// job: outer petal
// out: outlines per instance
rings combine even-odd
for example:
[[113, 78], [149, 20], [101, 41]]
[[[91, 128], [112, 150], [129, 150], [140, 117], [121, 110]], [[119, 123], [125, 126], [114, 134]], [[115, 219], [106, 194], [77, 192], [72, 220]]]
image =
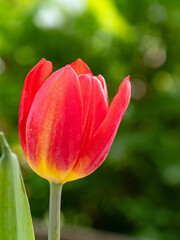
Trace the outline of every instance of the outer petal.
[[78, 59], [70, 65], [74, 70], [78, 76], [82, 74], [89, 74], [93, 75], [91, 71], [87, 65], [85, 64], [83, 60], [79, 58], [80, 59]]
[[74, 165], [79, 155], [82, 137], [82, 97], [80, 87], [79, 80], [75, 72], [70, 66], [66, 66], [50, 76], [43, 85], [35, 97], [27, 122], [26, 134], [28, 154], [29, 157], [28, 162], [36, 173], [50, 181], [58, 182], [62, 182], [64, 178]]
[[37, 92], [42, 85], [44, 80], [47, 76], [51, 74], [52, 70], [52, 63], [48, 61], [47, 62], [44, 58], [42, 59], [41, 59], [39, 63], [30, 71], [25, 80], [22, 93], [20, 102], [19, 115], [19, 134], [21, 145], [23, 149], [25, 154], [26, 154], [26, 139], [25, 135], [26, 123], [27, 119], [32, 103]]
[[84, 148], [80, 154], [79, 158], [71, 173], [68, 175], [64, 181], [71, 181], [76, 179], [81, 178], [91, 173], [97, 169], [102, 163], [105, 159], [109, 151], [115, 136], [121, 120], [128, 106], [130, 99], [131, 85], [128, 76], [121, 84], [117, 93], [112, 102], [108, 113], [105, 119], [91, 140], [91, 142]]

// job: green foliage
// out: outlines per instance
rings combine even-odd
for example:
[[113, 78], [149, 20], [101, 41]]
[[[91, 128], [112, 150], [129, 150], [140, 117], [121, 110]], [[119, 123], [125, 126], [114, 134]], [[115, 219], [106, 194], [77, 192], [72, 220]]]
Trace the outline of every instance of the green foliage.
[[[180, 18], [180, 1], [161, 0], [157, 1], [149, 0], [138, 0], [134, 1], [122, 0], [109, 0], [103, 1], [89, 0], [64, 0], [4, 1], [0, 0], [0, 7], [0, 117], [0, 129], [5, 131], [12, 145], [19, 144], [17, 135], [18, 107], [23, 82], [27, 73], [42, 57], [52, 61], [55, 70], [80, 57], [88, 64], [94, 74], [102, 74], [107, 82], [110, 101], [117, 92], [118, 86], [124, 77], [130, 74], [132, 85], [132, 96], [131, 103], [125, 115], [107, 160], [95, 173], [84, 179], [66, 184], [63, 190], [62, 202], [63, 218], [64, 224], [74, 224], [87, 226], [152, 238], [162, 240], [179, 240], [180, 231], [179, 227], [180, 217], [180, 196], [179, 192], [180, 180], [180, 137], [180, 127], [179, 123], [180, 115], [180, 64], [179, 60], [180, 50]], [[33, 173], [23, 164], [23, 171], [28, 192], [33, 216], [41, 218], [46, 215], [48, 207], [48, 184]]]
[[1, 131], [0, 134], [0, 140], [2, 147], [2, 155], [0, 159], [0, 227], [1, 239], [24, 240], [24, 239], [31, 240], [35, 240], [34, 236], [32, 222], [31, 217], [28, 200], [26, 194], [23, 181], [20, 170], [18, 161], [16, 155], [12, 153]]

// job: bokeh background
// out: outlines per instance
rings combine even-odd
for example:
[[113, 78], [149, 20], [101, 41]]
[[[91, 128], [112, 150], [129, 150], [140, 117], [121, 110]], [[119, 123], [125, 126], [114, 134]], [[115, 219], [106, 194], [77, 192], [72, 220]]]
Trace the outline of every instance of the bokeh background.
[[120, 83], [125, 76], [131, 74], [132, 90], [132, 97], [130, 105], [123, 119], [114, 143], [106, 160], [98, 170], [86, 178], [73, 182], [64, 185], [62, 200], [62, 220], [63, 226], [69, 225], [100, 229], [110, 231], [157, 240], [180, 240], [180, 114], [180, 0], [138, 0], [134, 1], [126, 0], [19, 0], [0, 0], [0, 130], [4, 131], [13, 150], [18, 154], [30, 202], [33, 217], [43, 220], [47, 220], [49, 187], [47, 181], [42, 179], [30, 170], [25, 161], [19, 144], [18, 133], [18, 106], [22, 88], [25, 77], [31, 68], [43, 57], [53, 62], [54, 70], [74, 61], [80, 57], [87, 63], [95, 75], [101, 73], [107, 81], [110, 101], [116, 93]]

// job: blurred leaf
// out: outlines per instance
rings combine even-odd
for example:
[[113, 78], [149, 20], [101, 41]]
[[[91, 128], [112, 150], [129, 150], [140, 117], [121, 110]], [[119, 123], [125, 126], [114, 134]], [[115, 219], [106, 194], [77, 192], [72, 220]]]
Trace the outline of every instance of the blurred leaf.
[[12, 153], [6, 141], [2, 132], [0, 134], [0, 140], [2, 147], [2, 155], [0, 161], [0, 233], [1, 239], [25, 240], [34, 240], [34, 236], [32, 222], [31, 217], [28, 200], [26, 194], [23, 181], [20, 170], [18, 162], [16, 155]]

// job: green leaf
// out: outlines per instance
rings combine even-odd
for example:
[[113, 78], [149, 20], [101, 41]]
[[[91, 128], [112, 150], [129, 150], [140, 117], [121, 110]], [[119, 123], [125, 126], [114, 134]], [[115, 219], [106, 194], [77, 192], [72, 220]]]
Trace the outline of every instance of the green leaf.
[[34, 235], [31, 216], [29, 205], [21, 173], [17, 157], [11, 150], [8, 145], [4, 136], [0, 131], [0, 140], [2, 148], [2, 155], [0, 159], [0, 239], [7, 240], [35, 240]]

